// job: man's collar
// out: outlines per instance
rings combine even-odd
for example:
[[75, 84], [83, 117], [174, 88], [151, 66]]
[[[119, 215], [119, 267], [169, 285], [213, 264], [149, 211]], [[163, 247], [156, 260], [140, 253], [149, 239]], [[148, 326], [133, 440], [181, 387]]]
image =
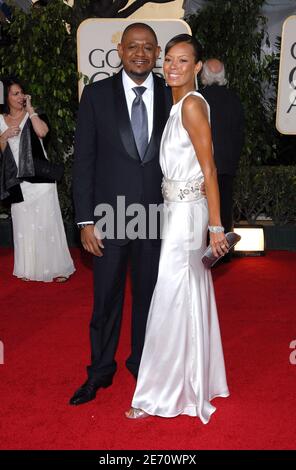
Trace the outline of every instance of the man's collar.
[[154, 84], [152, 72], [150, 72], [150, 73], [144, 82], [140, 85], [139, 85], [132, 80], [123, 69], [122, 72], [122, 80], [124, 88], [126, 91], [131, 89], [137, 86], [143, 86], [147, 88], [149, 90], [153, 90], [153, 86]]

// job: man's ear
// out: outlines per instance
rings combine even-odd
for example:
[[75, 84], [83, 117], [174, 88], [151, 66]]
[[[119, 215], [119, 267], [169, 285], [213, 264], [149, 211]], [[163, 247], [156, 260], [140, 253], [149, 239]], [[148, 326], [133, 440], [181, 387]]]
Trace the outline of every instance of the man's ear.
[[158, 59], [160, 56], [161, 51], [161, 47], [159, 46], [157, 46], [156, 53], [156, 58]]
[[117, 46], [117, 51], [120, 58], [121, 60], [123, 52], [122, 50], [122, 46], [120, 42]]

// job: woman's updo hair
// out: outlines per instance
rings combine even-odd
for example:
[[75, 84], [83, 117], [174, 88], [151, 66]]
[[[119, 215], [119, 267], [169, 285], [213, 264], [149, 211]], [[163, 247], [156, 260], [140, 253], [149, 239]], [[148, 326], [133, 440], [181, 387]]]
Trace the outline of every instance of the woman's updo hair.
[[166, 44], [165, 51], [165, 55], [167, 54], [172, 47], [180, 43], [184, 43], [189, 44], [192, 46], [194, 53], [195, 59], [195, 63], [196, 63], [202, 60], [202, 48], [200, 44], [195, 37], [192, 36], [188, 34], [180, 34], [175, 36]]

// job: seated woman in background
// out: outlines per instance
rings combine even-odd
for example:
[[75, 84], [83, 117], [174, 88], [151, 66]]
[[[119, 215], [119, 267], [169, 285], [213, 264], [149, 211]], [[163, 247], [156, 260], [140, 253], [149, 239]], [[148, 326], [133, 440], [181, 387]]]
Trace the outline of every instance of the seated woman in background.
[[36, 176], [34, 165], [34, 160], [37, 156], [39, 162], [48, 158], [44, 149], [43, 140], [48, 133], [48, 125], [35, 111], [31, 103], [31, 96], [25, 95], [23, 85], [16, 79], [11, 78], [3, 80], [4, 86], [4, 113], [0, 115], [0, 145], [1, 149], [0, 166], [0, 199], [10, 198], [12, 202], [11, 211], [13, 226], [14, 250], [14, 275], [23, 280], [48, 281], [65, 282], [75, 270], [73, 262], [68, 249], [58, 198], [56, 183]]

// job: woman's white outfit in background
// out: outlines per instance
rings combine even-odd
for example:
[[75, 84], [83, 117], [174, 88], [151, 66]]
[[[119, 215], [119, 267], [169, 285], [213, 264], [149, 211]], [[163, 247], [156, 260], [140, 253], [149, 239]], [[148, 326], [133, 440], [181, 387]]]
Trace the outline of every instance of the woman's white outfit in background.
[[[58, 197], [56, 183], [32, 183], [24, 181], [20, 184], [23, 195], [24, 201], [19, 203], [12, 204], [11, 211], [13, 226], [14, 248], [14, 267], [13, 274], [20, 278], [26, 278], [31, 280], [49, 282], [58, 276], [69, 277], [75, 270], [74, 265], [68, 247]], [[21, 131], [19, 135], [8, 139], [9, 145], [13, 154], [17, 167], [19, 162], [19, 148]], [[4, 132], [8, 127], [2, 114], [0, 117], [0, 134]], [[22, 130], [29, 116], [28, 112], [19, 126]]]
[[164, 175], [163, 188], [165, 216], [158, 278], [152, 299], [147, 324], [145, 341], [136, 388], [132, 402], [132, 407], [144, 410], [147, 414], [165, 417], [172, 417], [182, 414], [199, 417], [203, 423], [207, 423], [216, 408], [209, 402], [216, 397], [227, 397], [229, 393], [226, 379], [224, 361], [211, 272], [203, 267], [201, 258], [207, 244], [208, 212], [207, 200], [198, 189], [204, 178], [192, 144], [188, 134], [183, 126], [181, 113], [183, 101], [190, 93], [203, 98], [198, 92], [191, 92], [173, 106], [163, 134], [160, 150], [160, 164]]

